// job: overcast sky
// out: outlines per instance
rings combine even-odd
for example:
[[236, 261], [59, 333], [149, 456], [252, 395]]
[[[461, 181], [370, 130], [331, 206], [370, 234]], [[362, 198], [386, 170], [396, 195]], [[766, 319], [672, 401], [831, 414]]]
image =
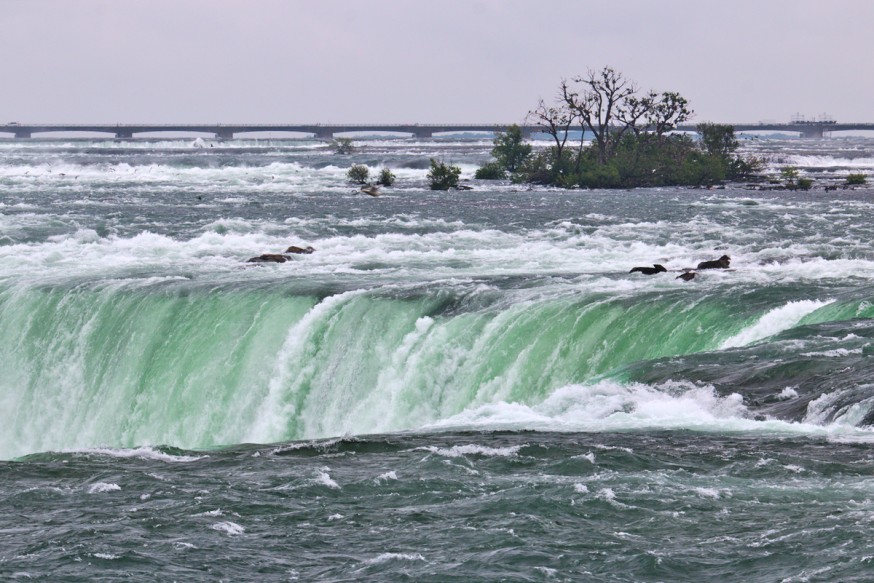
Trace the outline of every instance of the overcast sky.
[[874, 0], [857, 0], [195, 0], [0, 0], [0, 122], [138, 123], [187, 122], [218, 123], [272, 122], [281, 123], [520, 123], [539, 98], [554, 99], [558, 82], [610, 64], [644, 89], [678, 91], [690, 100], [697, 121], [741, 122], [786, 121], [796, 112], [811, 118], [827, 113], [839, 121], [874, 122]]

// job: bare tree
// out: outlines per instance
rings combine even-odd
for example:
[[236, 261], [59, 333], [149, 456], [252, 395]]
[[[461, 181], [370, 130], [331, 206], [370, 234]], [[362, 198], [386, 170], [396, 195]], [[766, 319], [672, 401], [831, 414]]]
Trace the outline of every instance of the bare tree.
[[630, 129], [638, 137], [646, 127], [638, 124], [641, 120], [645, 120], [651, 115], [651, 111], [657, 95], [651, 90], [647, 95], [643, 97], [629, 96], [624, 102], [618, 105], [616, 118], [621, 125], [617, 132], [617, 141], [625, 131]]
[[648, 127], [652, 131], [660, 138], [667, 132], [672, 130], [678, 125], [686, 121], [692, 116], [694, 112], [688, 108], [688, 101], [678, 93], [674, 92], [663, 92], [660, 99], [657, 100], [654, 93], [649, 94], [654, 98], [650, 111], [647, 116]]
[[540, 99], [537, 107], [528, 113], [528, 119], [541, 128], [546, 133], [552, 137], [556, 145], [556, 158], [560, 163], [567, 139], [569, 130], [574, 121], [575, 115], [565, 107], [561, 107], [547, 106], [543, 99]]
[[[560, 88], [563, 99], [569, 108], [580, 118], [584, 131], [587, 127], [594, 135], [598, 150], [599, 161], [602, 165], [608, 160], [616, 141], [611, 136], [611, 128], [622, 108], [626, 106], [626, 100], [635, 94], [637, 89], [634, 84], [610, 67], [605, 67], [599, 72], [590, 70], [586, 76], [574, 78], [572, 82], [583, 85], [583, 92], [573, 91], [566, 81], [562, 81]], [[625, 130], [621, 128], [616, 138], [621, 137], [621, 132]], [[619, 127], [627, 129], [627, 124]]]

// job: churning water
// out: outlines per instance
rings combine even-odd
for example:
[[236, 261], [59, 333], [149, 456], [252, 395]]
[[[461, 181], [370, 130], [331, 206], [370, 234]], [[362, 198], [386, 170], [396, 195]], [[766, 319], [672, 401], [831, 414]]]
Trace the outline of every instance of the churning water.
[[[745, 188], [567, 191], [472, 180], [473, 170], [489, 158], [490, 140], [367, 140], [342, 157], [316, 141], [8, 141], [0, 142], [0, 465], [0, 578], [50, 580], [619, 581], [867, 581], [874, 563], [874, 544], [867, 535], [874, 520], [874, 287], [874, 189], [797, 192]], [[865, 139], [751, 140], [743, 147], [769, 157], [773, 169], [791, 163], [821, 184], [839, 184], [849, 172], [874, 172], [874, 141]], [[345, 179], [352, 163], [391, 168], [398, 180], [378, 198], [361, 195]], [[431, 192], [426, 179], [429, 157], [459, 164], [473, 191]], [[729, 254], [732, 269], [701, 272], [691, 283], [676, 278], [683, 268]], [[250, 256], [283, 252], [290, 244], [317, 249], [281, 264], [247, 264]], [[669, 271], [651, 276], [628, 273], [630, 267], [657, 263]]]

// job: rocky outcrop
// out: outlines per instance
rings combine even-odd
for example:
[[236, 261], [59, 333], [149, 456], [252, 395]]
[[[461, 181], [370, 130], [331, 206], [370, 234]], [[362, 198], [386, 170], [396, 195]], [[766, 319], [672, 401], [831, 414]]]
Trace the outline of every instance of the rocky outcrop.
[[308, 246], [304, 248], [302, 247], [292, 245], [286, 249], [285, 253], [300, 254], [311, 254], [316, 250], [312, 246]]
[[638, 272], [647, 275], [651, 275], [662, 272], [666, 272], [667, 270], [665, 267], [659, 264], [654, 264], [653, 267], [635, 267], [630, 270], [630, 273]]
[[705, 261], [698, 264], [697, 268], [698, 270], [705, 269], [712, 269], [716, 268], [725, 269], [729, 268], [730, 261], [730, 257], [726, 255], [722, 255], [718, 260]]
[[277, 263], [283, 263], [290, 259], [286, 256], [281, 254], [263, 254], [249, 259], [248, 258], [247, 262], [252, 263], [266, 263], [270, 262]]

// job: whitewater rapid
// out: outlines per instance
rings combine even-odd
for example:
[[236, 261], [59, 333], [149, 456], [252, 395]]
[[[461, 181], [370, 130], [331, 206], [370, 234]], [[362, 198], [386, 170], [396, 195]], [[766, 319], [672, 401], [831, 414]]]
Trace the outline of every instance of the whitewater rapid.
[[[864, 191], [832, 196], [726, 190], [561, 191], [471, 180], [477, 164], [488, 159], [489, 142], [364, 141], [356, 155], [338, 159], [324, 144], [275, 141], [196, 148], [173, 140], [143, 144], [60, 142], [0, 144], [0, 297], [0, 458], [50, 450], [171, 446], [192, 449], [378, 433], [494, 428], [570, 431], [685, 430], [867, 433], [869, 396], [861, 381], [868, 373], [870, 296], [874, 259], [870, 251], [874, 205]], [[456, 156], [473, 191], [440, 193], [427, 190], [427, 158], [435, 152]], [[393, 169], [399, 182], [377, 199], [357, 195], [344, 176], [351, 162]], [[245, 260], [262, 253], [280, 253], [290, 245], [312, 245], [317, 252], [281, 264], [251, 265]], [[732, 269], [703, 272], [690, 283], [675, 278], [682, 270], [727, 252], [732, 257]], [[628, 273], [631, 266], [663, 263], [669, 272], [651, 277]], [[785, 383], [756, 376], [757, 367], [784, 369]], [[833, 370], [849, 370], [834, 387], [826, 381]], [[830, 157], [833, 168], [846, 166], [844, 158]]]

